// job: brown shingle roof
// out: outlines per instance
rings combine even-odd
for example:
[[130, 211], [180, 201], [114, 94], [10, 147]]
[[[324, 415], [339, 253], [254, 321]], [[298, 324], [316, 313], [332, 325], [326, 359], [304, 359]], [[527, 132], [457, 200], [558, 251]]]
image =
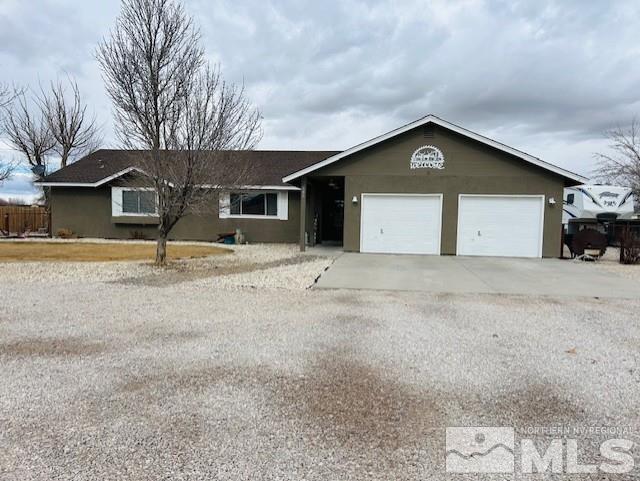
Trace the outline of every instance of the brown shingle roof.
[[[251, 178], [251, 185], [260, 185], [283, 186], [282, 177], [312, 165], [339, 152], [333, 151], [270, 151], [252, 150], [250, 151], [231, 151], [224, 161], [233, 162], [240, 162], [244, 165], [250, 165], [252, 173]], [[89, 154], [76, 162], [45, 177], [43, 182], [52, 184], [59, 183], [80, 183], [95, 184], [124, 170], [137, 164], [136, 160], [145, 155], [145, 151], [110, 150], [102, 149]], [[215, 183], [225, 183], [219, 180]]]

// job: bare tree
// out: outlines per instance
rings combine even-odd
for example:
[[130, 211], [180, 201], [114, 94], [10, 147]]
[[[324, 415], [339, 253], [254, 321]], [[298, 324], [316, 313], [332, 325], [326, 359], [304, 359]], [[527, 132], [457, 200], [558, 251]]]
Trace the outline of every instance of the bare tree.
[[[3, 117], [4, 109], [8, 108], [14, 98], [14, 94], [8, 86], [4, 84], [0, 84], [0, 136], [3, 134], [3, 124], [1, 120]], [[3, 161], [0, 157], [0, 184], [11, 177], [16, 167], [15, 162], [9, 162]]]
[[628, 186], [633, 189], [636, 194], [640, 194], [640, 121], [635, 117], [627, 128], [619, 126], [606, 133], [610, 141], [610, 147], [611, 153], [598, 153], [594, 155], [598, 161], [598, 165], [596, 172], [597, 177], [606, 182], [617, 183]]
[[129, 149], [146, 149], [147, 153], [138, 164], [143, 182], [153, 187], [157, 196], [157, 211], [159, 219], [156, 265], [166, 265], [166, 243], [171, 230], [182, 217], [210, 205], [214, 195], [212, 187], [238, 183], [247, 175], [248, 167], [229, 161], [235, 157], [228, 151], [253, 148], [260, 139], [260, 113], [247, 100], [243, 89], [223, 82], [219, 69], [208, 68], [200, 42], [200, 33], [177, 0], [123, 0], [121, 13], [109, 38], [99, 45], [97, 56], [102, 69], [107, 91], [114, 104], [117, 133], [122, 144]]
[[33, 102], [28, 101], [24, 93], [20, 91], [11, 107], [4, 108], [4, 117], [2, 126], [10, 146], [22, 154], [36, 175], [40, 176], [44, 175], [47, 165], [48, 156], [55, 147], [56, 142], [46, 119], [42, 112], [36, 104], [34, 109]]
[[90, 117], [87, 112], [87, 105], [83, 104], [78, 86], [73, 79], [69, 78], [71, 95], [69, 95], [61, 81], [52, 82], [48, 91], [41, 88], [41, 94], [38, 99], [43, 115], [47, 123], [52, 136], [56, 142], [54, 150], [60, 157], [60, 167], [66, 167], [68, 163], [96, 149], [102, 141], [95, 117]]

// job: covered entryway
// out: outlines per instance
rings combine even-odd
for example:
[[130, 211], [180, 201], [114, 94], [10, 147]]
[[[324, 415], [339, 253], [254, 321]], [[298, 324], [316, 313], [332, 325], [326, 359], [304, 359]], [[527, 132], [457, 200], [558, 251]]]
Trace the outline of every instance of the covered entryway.
[[458, 216], [457, 255], [468, 256], [534, 257], [542, 257], [544, 210], [544, 196], [512, 195], [475, 195], [461, 194], [459, 198]]
[[435, 254], [440, 255], [442, 212], [442, 194], [378, 194], [362, 193], [361, 242], [360, 251], [371, 253]]
[[309, 180], [307, 185], [308, 195], [308, 222], [307, 227], [308, 237], [307, 242], [309, 246], [323, 245], [328, 246], [342, 246], [344, 229], [344, 211], [345, 181], [344, 177], [325, 177], [319, 176]]

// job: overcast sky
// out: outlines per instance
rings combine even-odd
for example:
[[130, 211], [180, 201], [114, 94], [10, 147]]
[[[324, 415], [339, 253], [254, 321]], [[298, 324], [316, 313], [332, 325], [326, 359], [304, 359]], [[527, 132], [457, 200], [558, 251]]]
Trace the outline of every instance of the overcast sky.
[[[211, 61], [219, 63], [227, 80], [246, 83], [249, 96], [263, 110], [265, 134], [259, 149], [343, 149], [431, 113], [566, 168], [588, 175], [593, 169], [593, 152], [606, 150], [605, 129], [629, 122], [640, 110], [640, 2], [592, 0], [525, 1], [503, 0], [372, 1], [330, 0], [306, 2], [298, 0], [185, 0], [187, 9], [202, 29], [204, 45]], [[94, 54], [97, 43], [110, 29], [119, 10], [119, 2], [75, 0], [0, 0], [0, 82], [37, 86], [66, 73], [75, 76], [86, 99], [105, 128], [106, 146], [117, 147], [113, 138], [111, 112]], [[0, 196], [13, 196], [30, 192], [27, 174], [18, 176], [0, 189]], [[4, 148], [0, 153], [6, 158], [16, 155]]]

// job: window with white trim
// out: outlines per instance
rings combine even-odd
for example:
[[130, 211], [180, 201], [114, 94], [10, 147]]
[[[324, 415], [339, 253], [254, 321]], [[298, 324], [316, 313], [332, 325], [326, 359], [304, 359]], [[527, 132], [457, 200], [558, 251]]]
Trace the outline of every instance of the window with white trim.
[[270, 216], [277, 216], [277, 193], [230, 193], [230, 215], [247, 215]]
[[153, 188], [134, 188], [112, 187], [112, 216], [116, 217], [123, 216], [153, 216], [157, 215], [157, 197]]
[[253, 191], [249, 192], [233, 192], [220, 194], [220, 218], [237, 218], [274, 219], [287, 220], [288, 216], [288, 196], [287, 192], [266, 192]]

